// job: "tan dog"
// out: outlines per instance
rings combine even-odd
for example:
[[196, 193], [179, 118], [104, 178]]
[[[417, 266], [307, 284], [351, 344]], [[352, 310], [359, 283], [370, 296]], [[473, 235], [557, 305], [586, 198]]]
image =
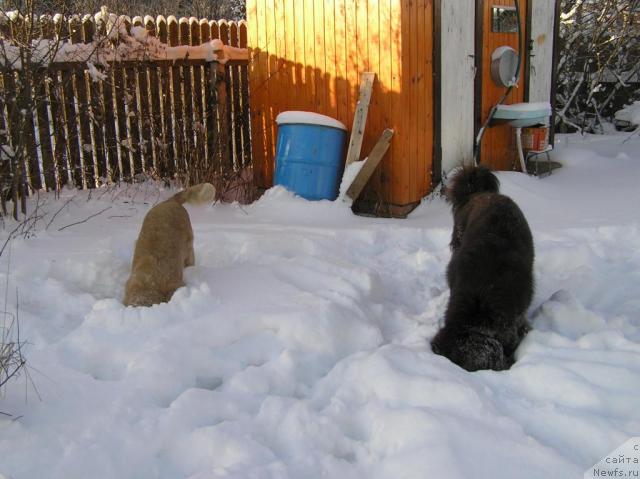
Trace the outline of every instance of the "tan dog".
[[151, 208], [144, 219], [134, 252], [131, 275], [125, 286], [124, 306], [146, 306], [169, 301], [175, 290], [184, 285], [183, 280], [183, 268], [194, 265], [193, 233], [188, 213], [182, 204], [187, 203], [202, 203], [214, 201], [215, 187], [208, 183], [202, 183], [185, 190]]

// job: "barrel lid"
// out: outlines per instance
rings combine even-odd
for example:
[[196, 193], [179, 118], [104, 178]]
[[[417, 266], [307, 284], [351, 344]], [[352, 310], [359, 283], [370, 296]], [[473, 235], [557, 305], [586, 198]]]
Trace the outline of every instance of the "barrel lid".
[[301, 111], [287, 111], [279, 114], [276, 118], [276, 122], [278, 125], [287, 124], [306, 124], [324, 126], [345, 130], [346, 131], [345, 125], [336, 119], [317, 113]]

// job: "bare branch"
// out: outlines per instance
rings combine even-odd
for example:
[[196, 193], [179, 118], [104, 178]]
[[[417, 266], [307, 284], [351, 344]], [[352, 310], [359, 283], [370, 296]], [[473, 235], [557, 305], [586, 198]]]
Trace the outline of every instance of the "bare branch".
[[109, 206], [95, 213], [80, 221], [69, 224], [58, 229], [58, 231], [61, 231], [65, 229], [76, 225], [85, 223], [91, 219], [99, 215], [112, 208], [112, 206]]

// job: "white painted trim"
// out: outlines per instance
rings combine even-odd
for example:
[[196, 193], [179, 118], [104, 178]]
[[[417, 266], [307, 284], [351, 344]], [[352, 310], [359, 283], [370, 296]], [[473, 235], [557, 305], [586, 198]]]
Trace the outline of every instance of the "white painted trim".
[[468, 0], [442, 0], [441, 5], [441, 125], [442, 171], [444, 175], [457, 166], [471, 163], [473, 159], [474, 125], [474, 67], [475, 17], [475, 2]]
[[531, 35], [533, 49], [531, 52], [530, 65], [529, 102], [550, 102], [551, 87], [553, 66], [553, 52], [555, 5], [555, 0], [528, 0], [532, 2]]

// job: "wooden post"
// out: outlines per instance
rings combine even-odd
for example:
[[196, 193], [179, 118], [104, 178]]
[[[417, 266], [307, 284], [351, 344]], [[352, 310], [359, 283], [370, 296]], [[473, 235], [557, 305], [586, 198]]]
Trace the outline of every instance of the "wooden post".
[[[101, 98], [100, 89], [102, 81], [88, 76], [86, 82], [90, 105], [90, 111], [89, 120], [91, 124], [90, 130], [95, 158], [96, 167], [95, 176], [95, 184], [100, 185], [100, 178], [108, 178], [108, 171], [105, 152], [106, 148], [104, 140], [103, 127], [105, 121], [101, 105]], [[84, 43], [89, 43], [93, 41], [96, 28], [92, 16], [86, 15], [83, 19], [82, 29]]]
[[[193, 100], [192, 77], [192, 68], [186, 61], [180, 68], [181, 75], [182, 91], [181, 95], [183, 106], [184, 137], [185, 147], [185, 157], [181, 159], [184, 163], [185, 171], [189, 170], [189, 163], [195, 157], [193, 127]], [[191, 40], [189, 19], [185, 18], [181, 18], [179, 23], [180, 37], [180, 45], [191, 45]]]
[[116, 121], [114, 109], [112, 86], [114, 81], [114, 73], [112, 67], [108, 72], [109, 77], [103, 82], [101, 82], [101, 96], [99, 99], [102, 116], [104, 120], [104, 141], [106, 149], [107, 163], [107, 171], [106, 178], [114, 182], [121, 181], [121, 172], [118, 157], [118, 142], [116, 132]]
[[[138, 64], [137, 69], [137, 77], [140, 109], [139, 114], [141, 165], [143, 172], [148, 173], [154, 167], [153, 155], [153, 127], [151, 115], [151, 103], [149, 95], [148, 76], [150, 72], [151, 64], [147, 62]], [[157, 95], [157, 90], [152, 94]]]
[[227, 68], [221, 64], [217, 64], [216, 80], [217, 104], [219, 115], [219, 143], [221, 151], [222, 170], [226, 172], [229, 168], [233, 168], [233, 159], [231, 153], [231, 142], [232, 140], [229, 127], [231, 122], [229, 104], [229, 98], [227, 93], [228, 85], [228, 81]]
[[[241, 93], [240, 82], [240, 73], [239, 66], [233, 64], [228, 66], [229, 74], [227, 79], [230, 83], [229, 93], [231, 93], [230, 104], [231, 131], [233, 148], [233, 164], [235, 169], [240, 169], [241, 165], [242, 149], [241, 124], [241, 106], [240, 97]], [[234, 47], [239, 47], [239, 34], [237, 22], [229, 22], [229, 44]]]
[[117, 146], [120, 153], [120, 179], [128, 181], [132, 176], [130, 148], [128, 147], [129, 142], [125, 104], [124, 75], [124, 67], [117, 62], [112, 65], [113, 73], [113, 84], [114, 90], [112, 99], [115, 101], [115, 110], [117, 117]]
[[[84, 185], [88, 187], [95, 187], [96, 183], [90, 122], [88, 98], [84, 64], [76, 64], [72, 65], [73, 75], [73, 90], [68, 90], [76, 96], [79, 117], [74, 115], [74, 119], [78, 121], [80, 155], [81, 161], [79, 174]], [[83, 30], [83, 23], [77, 15], [74, 15], [70, 21], [71, 40], [73, 44], [78, 44], [83, 43], [84, 39]]]
[[11, 163], [11, 174], [12, 184], [11, 189], [13, 205], [13, 210], [12, 214], [14, 219], [18, 220], [18, 204], [22, 191], [22, 184], [24, 165], [24, 160], [23, 155], [18, 152], [21, 147], [20, 134], [20, 119], [18, 98], [16, 98], [17, 90], [14, 73], [10, 71], [3, 74], [3, 85], [6, 92], [13, 92], [5, 100], [8, 115], [7, 120], [11, 145], [13, 151], [13, 155], [9, 155]]
[[[249, 87], [248, 63], [240, 66], [241, 92], [240, 91], [241, 105], [241, 110], [242, 144], [243, 148], [242, 161], [242, 168], [251, 165], [251, 145], [250, 128]], [[248, 34], [246, 21], [242, 20], [239, 24], [239, 44], [240, 48], [247, 48], [248, 44]]]
[[[210, 150], [210, 146], [209, 136], [212, 134], [209, 125], [209, 101], [211, 93], [209, 90], [208, 82], [210, 64], [205, 64], [202, 70], [201, 82], [202, 94], [202, 114], [201, 119], [203, 130], [202, 140], [204, 145], [204, 154], [210, 167], [213, 160], [213, 151]], [[199, 36], [201, 44], [205, 44], [211, 40], [211, 29], [210, 22], [206, 19], [201, 19], [199, 22], [200, 31]]]
[[[175, 164], [177, 153], [173, 132], [174, 118], [172, 112], [171, 71], [169, 64], [165, 62], [161, 64], [159, 69], [160, 83], [162, 94], [162, 100], [161, 104], [162, 112], [161, 116], [163, 137], [162, 161], [159, 162], [160, 174], [162, 178], [172, 178], [175, 172]], [[168, 22], [163, 16], [158, 16], [156, 22], [158, 39], [164, 43], [169, 43], [169, 33]]]
[[[193, 91], [192, 89], [193, 119], [192, 137], [195, 144], [195, 151], [194, 155], [199, 160], [197, 161], [206, 163], [208, 160], [205, 153], [205, 142], [203, 111], [203, 83], [202, 76], [203, 66], [199, 63], [192, 66]], [[192, 17], [189, 19], [190, 37], [190, 45], [195, 46], [201, 45], [201, 25], [197, 18]]]
[[34, 84], [36, 99], [36, 112], [38, 120], [38, 132], [40, 147], [42, 158], [42, 171], [45, 182], [45, 186], [47, 190], [56, 190], [55, 168], [51, 138], [51, 133], [47, 109], [48, 99], [46, 89], [48, 74], [43, 71], [37, 71], [34, 77]]
[[[182, 98], [181, 78], [182, 74], [180, 66], [174, 64], [171, 68], [171, 94], [173, 111], [174, 129], [174, 147], [175, 155], [172, 160], [174, 164], [174, 168], [184, 164], [184, 142], [185, 138], [184, 133], [183, 105]], [[167, 20], [168, 24], [168, 44], [171, 46], [179, 46], [179, 27], [178, 20], [173, 16], [169, 16]]]
[[220, 137], [217, 118], [218, 114], [217, 75], [218, 63], [212, 62], [207, 65], [207, 80], [205, 90], [205, 99], [206, 107], [205, 122], [207, 133], [207, 142], [208, 158], [212, 163], [211, 167], [214, 172], [218, 173], [220, 169], [221, 159]]
[[[10, 166], [9, 161], [6, 161], [5, 152], [3, 148], [0, 152], [2, 159], [0, 162], [0, 205], [3, 217], [7, 215], [5, 188], [9, 185], [5, 182], [10, 178]], [[4, 145], [8, 144], [8, 139], [7, 134], [8, 130], [4, 115], [5, 109], [5, 98], [6, 90], [3, 75], [0, 74], [0, 145]]]
[[56, 181], [55, 189], [59, 190], [68, 183], [69, 173], [69, 157], [65, 154], [68, 150], [66, 145], [68, 140], [65, 134], [63, 117], [64, 113], [62, 102], [62, 85], [59, 79], [59, 71], [56, 69], [51, 69], [49, 73], [48, 92], [52, 123], [53, 137], [55, 141], [54, 154]]
[[33, 70], [26, 69], [20, 76], [20, 82], [18, 104], [21, 114], [22, 131], [20, 133], [20, 141], [25, 146], [24, 151], [26, 155], [24, 159], [23, 166], [24, 170], [26, 184], [30, 188], [24, 188], [25, 193], [30, 189], [34, 191], [41, 189], [42, 185], [38, 155], [38, 146], [36, 140], [34, 117], [37, 113], [36, 109], [37, 103], [33, 99], [31, 91], [33, 84], [33, 75], [37, 73]]

